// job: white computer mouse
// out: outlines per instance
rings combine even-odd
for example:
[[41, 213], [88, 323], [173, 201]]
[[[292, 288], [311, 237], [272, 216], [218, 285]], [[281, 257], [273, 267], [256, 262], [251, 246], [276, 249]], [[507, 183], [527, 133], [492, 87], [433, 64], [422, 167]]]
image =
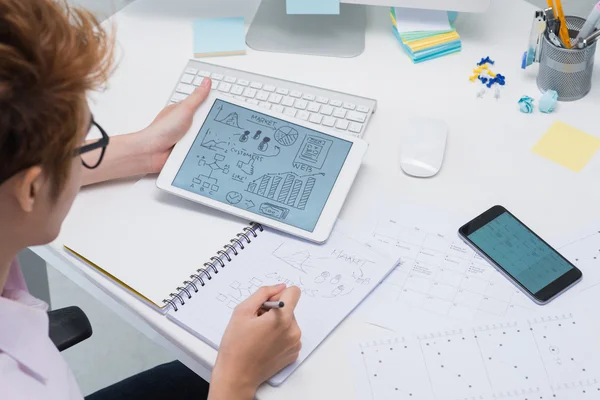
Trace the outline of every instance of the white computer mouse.
[[400, 159], [401, 167], [406, 174], [416, 177], [430, 177], [436, 175], [441, 169], [444, 158], [448, 132], [448, 126], [442, 121], [435, 119], [425, 118], [411, 119], [407, 125], [402, 144]]

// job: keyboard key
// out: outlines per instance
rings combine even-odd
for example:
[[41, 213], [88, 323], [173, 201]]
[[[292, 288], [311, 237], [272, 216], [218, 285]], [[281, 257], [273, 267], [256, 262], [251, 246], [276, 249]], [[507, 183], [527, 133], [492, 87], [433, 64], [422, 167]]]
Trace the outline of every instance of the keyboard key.
[[341, 108], [336, 108], [333, 113], [333, 116], [337, 118], [343, 118], [347, 115], [346, 114], [347, 111]]
[[181, 82], [186, 84], [190, 84], [192, 83], [194, 79], [194, 75], [188, 74], [184, 74], [181, 79]]
[[308, 104], [306, 101], [302, 100], [296, 100], [294, 107], [301, 110], [305, 110], [307, 108]]
[[366, 114], [355, 112], [348, 112], [346, 118], [350, 121], [356, 122], [363, 123], [366, 121]]
[[309, 119], [310, 113], [306, 112], [307, 111], [300, 110], [296, 115], [296, 117], [300, 119], [305, 121]]
[[224, 76], [222, 74], [214, 73], [212, 74], [211, 75], [211, 79], [214, 80], [220, 81], [223, 80]]
[[295, 98], [300, 98], [302, 97], [302, 93], [298, 91], [292, 91], [290, 92], [290, 96], [291, 96]]
[[230, 76], [226, 76], [224, 79], [225, 82], [230, 83], [234, 83], [238, 80], [234, 77]]
[[246, 97], [250, 98], [254, 98], [256, 96], [257, 92], [255, 89], [250, 88], [246, 88], [244, 91], [243, 95]]
[[193, 93], [193, 92], [195, 88], [193, 85], [179, 83], [176, 89], [177, 92], [183, 93], [188, 95]]
[[260, 101], [267, 101], [269, 97], [269, 95], [268, 93], [263, 91], [259, 91], [257, 95], [256, 94], [256, 99]]
[[325, 117], [322, 122], [323, 125], [328, 127], [332, 127], [335, 125], [336, 121], [336, 119], [331, 117]]
[[194, 78], [193, 83], [194, 86], [200, 86], [204, 78], [200, 76], [198, 76]]
[[343, 107], [349, 110], [354, 110], [356, 107], [356, 105], [352, 103], [349, 103], [345, 102], [344, 104], [343, 102]]
[[202, 70], [200, 71], [199, 71], [197, 75], [201, 76], [202, 77], [210, 77], [211, 75], [212, 74], [208, 71]]
[[257, 105], [260, 103], [257, 100], [253, 99], [247, 99], [246, 102], [250, 104]]
[[303, 99], [309, 101], [315, 101], [315, 96], [310, 94], [304, 94]]
[[366, 113], [370, 112], [370, 108], [365, 106], [361, 106], [359, 105], [356, 110], [359, 112]]
[[312, 102], [308, 105], [307, 109], [308, 111], [313, 112], [319, 112], [321, 105], [317, 103], [313, 102]]
[[270, 85], [265, 85], [263, 86], [263, 90], [264, 90], [268, 92], [274, 92], [276, 88], [274, 86]]
[[325, 105], [321, 107], [320, 113], [324, 115], [329, 116], [333, 113], [333, 107], [332, 107], [328, 105]]
[[271, 110], [279, 113], [283, 113], [284, 111], [284, 107], [280, 105], [273, 105], [271, 108]]
[[356, 123], [352, 122], [349, 126], [349, 131], [356, 133], [360, 133], [362, 131], [363, 125], [361, 124]]
[[349, 122], [345, 120], [340, 119], [336, 124], [335, 128], [342, 130], [347, 130], [348, 126], [349, 126]]
[[297, 110], [293, 108], [289, 108], [289, 107], [285, 109], [284, 114], [289, 116], [291, 117], [295, 117], [297, 112]]
[[172, 96], [171, 101], [174, 102], [178, 102], [183, 100], [187, 98], [188, 96], [182, 93], [176, 93]]
[[284, 88], [277, 88], [276, 91], [276, 93], [287, 96], [289, 94], [289, 90]]
[[270, 109], [271, 108], [271, 104], [266, 102], [260, 102], [259, 105], [260, 106], [266, 109]]
[[281, 101], [282, 100], [282, 96], [275, 93], [271, 93], [271, 94], [269, 97], [268, 101], [275, 104], [279, 104]]
[[252, 82], [250, 85], [251, 88], [256, 89], [262, 89], [263, 86], [262, 83], [256, 82]]
[[322, 115], [318, 114], [311, 114], [309, 118], [309, 121], [316, 124], [321, 124], [323, 117]]
[[222, 92], [227, 93], [231, 90], [231, 84], [223, 82], [221, 82], [218, 87], [218, 90]]
[[218, 81], [217, 83], [213, 83], [211, 87], [211, 90], [217, 90], [218, 88]]
[[247, 99], [246, 98], [242, 96], [236, 95], [234, 98], [243, 102]]
[[231, 93], [238, 96], [243, 94], [244, 90], [244, 88], [243, 87], [238, 85], [234, 85], [231, 90]]
[[185, 73], [195, 75], [198, 73], [198, 69], [194, 68], [187, 68], [185, 71]]
[[239, 79], [237, 82], [238, 85], [245, 87], [246, 87], [251, 83], [247, 80]]
[[294, 98], [285, 96], [287, 97], [284, 97], [281, 103], [283, 105], [287, 107], [291, 107], [293, 106], [295, 101]]
[[325, 97], [321, 96], [320, 96], [316, 98], [316, 101], [319, 103], [324, 104], [328, 104], [329, 101], [330, 100]]
[[336, 107], [342, 107], [343, 103], [342, 101], [336, 100], [331, 100], [330, 103], [331, 106]]

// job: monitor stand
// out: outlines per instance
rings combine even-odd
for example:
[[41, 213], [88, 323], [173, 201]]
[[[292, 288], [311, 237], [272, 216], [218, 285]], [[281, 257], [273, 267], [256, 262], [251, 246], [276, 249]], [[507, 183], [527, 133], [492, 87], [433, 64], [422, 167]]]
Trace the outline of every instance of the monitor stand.
[[341, 4], [340, 15], [287, 15], [285, 0], [262, 0], [258, 10], [250, 26], [246, 39], [248, 46], [255, 50], [273, 52], [303, 54], [346, 58], [355, 57], [363, 53], [365, 46], [366, 14], [365, 6], [348, 4]]

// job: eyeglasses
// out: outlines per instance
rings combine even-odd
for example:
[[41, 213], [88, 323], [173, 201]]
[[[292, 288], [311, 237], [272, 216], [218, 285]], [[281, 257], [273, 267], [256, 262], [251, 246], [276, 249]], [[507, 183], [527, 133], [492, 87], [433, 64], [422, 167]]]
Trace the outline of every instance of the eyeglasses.
[[96, 152], [93, 154], [89, 154], [86, 158], [82, 157], [81, 159], [84, 166], [89, 169], [95, 169], [100, 165], [104, 157], [109, 141], [109, 137], [102, 127], [98, 125], [92, 115], [90, 123], [90, 132], [98, 131], [101, 136], [101, 138], [91, 143], [86, 144], [75, 150], [75, 156], [81, 156], [87, 153]]

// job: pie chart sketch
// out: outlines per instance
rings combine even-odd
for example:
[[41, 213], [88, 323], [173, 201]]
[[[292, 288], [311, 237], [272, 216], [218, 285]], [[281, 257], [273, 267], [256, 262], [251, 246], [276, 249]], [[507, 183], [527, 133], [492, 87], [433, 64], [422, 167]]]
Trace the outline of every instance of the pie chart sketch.
[[230, 191], [226, 196], [226, 200], [231, 204], [239, 204], [242, 199], [242, 195], [238, 192], [234, 191]]
[[289, 126], [285, 126], [280, 128], [275, 132], [274, 136], [276, 141], [283, 146], [290, 146], [294, 144], [297, 140], [299, 135], [297, 130]]

